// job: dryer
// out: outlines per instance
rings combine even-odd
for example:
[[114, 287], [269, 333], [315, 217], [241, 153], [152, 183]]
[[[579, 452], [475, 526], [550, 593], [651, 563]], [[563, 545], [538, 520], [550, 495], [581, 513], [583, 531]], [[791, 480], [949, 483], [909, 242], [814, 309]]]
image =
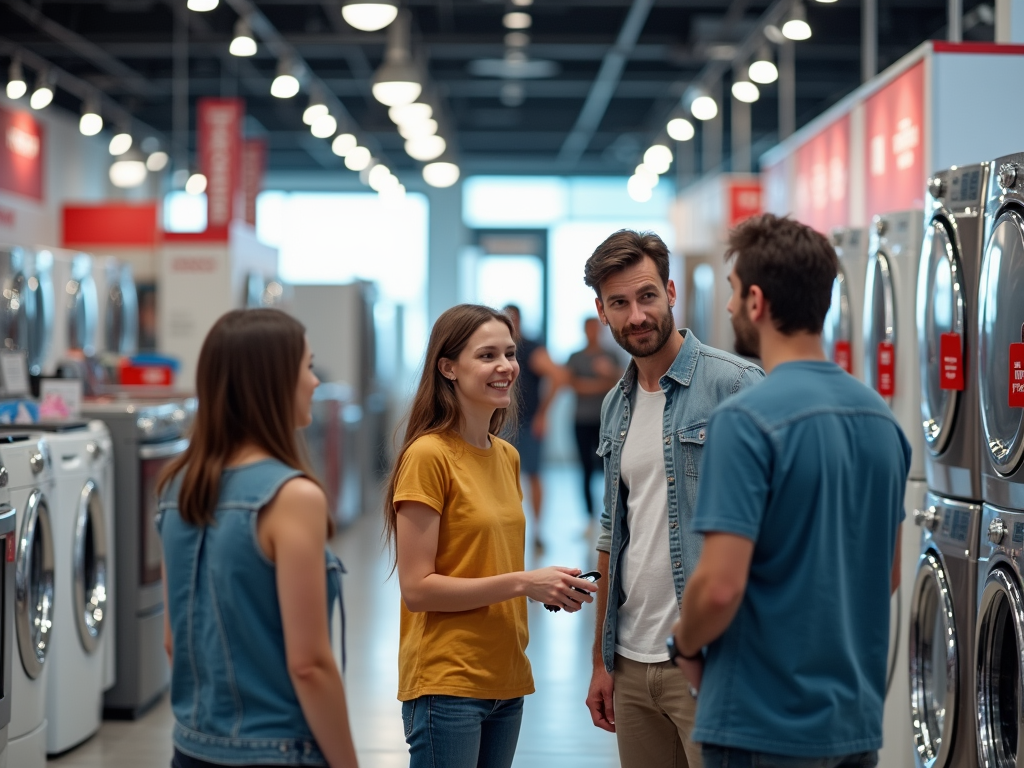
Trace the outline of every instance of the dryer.
[[922, 528], [921, 549], [910, 607], [909, 656], [911, 718], [917, 768], [974, 768], [977, 758], [977, 744], [974, 713], [974, 645], [979, 539], [981, 505], [949, 499], [929, 492], [923, 507], [915, 511], [914, 521]]
[[13, 664], [13, 699], [9, 737], [9, 763], [20, 768], [43, 768], [46, 763], [46, 706], [47, 678], [50, 666], [47, 662], [54, 625], [55, 585], [55, 553], [50, 505], [55, 496], [55, 490], [51, 453], [43, 435], [11, 435], [0, 438], [0, 459], [7, 471], [11, 503], [16, 509], [17, 543], [15, 589], [15, 629], [18, 657]]
[[856, 228], [838, 228], [832, 231], [831, 237], [839, 262], [838, 274], [833, 285], [832, 299], [823, 330], [823, 342], [827, 356], [845, 370], [854, 375], [858, 374], [863, 356], [862, 319], [864, 288], [868, 240], [865, 229]]

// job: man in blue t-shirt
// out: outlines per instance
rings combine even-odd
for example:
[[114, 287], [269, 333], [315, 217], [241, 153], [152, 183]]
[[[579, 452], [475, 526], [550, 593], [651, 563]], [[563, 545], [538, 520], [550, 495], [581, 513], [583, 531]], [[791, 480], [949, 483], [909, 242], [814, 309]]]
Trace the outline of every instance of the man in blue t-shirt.
[[733, 291], [728, 307], [735, 330], [737, 353], [762, 358], [766, 381], [721, 403], [708, 423], [693, 529], [706, 535], [701, 557], [684, 591], [680, 618], [669, 641], [670, 651], [699, 696], [693, 740], [702, 743], [705, 768], [805, 765], [811, 757], [819, 768], [872, 768], [881, 745], [891, 593], [898, 584], [899, 531], [911, 448], [887, 406], [875, 392], [826, 359], [820, 337], [838, 267], [835, 252], [822, 235], [794, 221], [768, 214], [746, 221], [730, 233], [728, 258], [736, 258], [729, 278]]

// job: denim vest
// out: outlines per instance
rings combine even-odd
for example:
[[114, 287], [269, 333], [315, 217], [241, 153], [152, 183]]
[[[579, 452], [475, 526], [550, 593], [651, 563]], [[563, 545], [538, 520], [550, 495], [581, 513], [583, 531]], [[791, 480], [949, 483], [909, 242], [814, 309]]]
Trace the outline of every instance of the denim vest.
[[[178, 512], [179, 477], [161, 496], [159, 521], [167, 578], [168, 607], [173, 637], [171, 700], [175, 721], [173, 738], [176, 749], [199, 759], [214, 763], [322, 766], [327, 764], [304, 717], [287, 668], [283, 630], [274, 563], [265, 556], [256, 537], [257, 513], [272, 500], [284, 483], [302, 474], [276, 460], [266, 460], [223, 471], [214, 523], [200, 527], [184, 522]], [[328, 604], [324, 606], [329, 618], [335, 601], [341, 601], [341, 562], [328, 550], [325, 557]]]
[[[670, 552], [677, 603], [681, 599], [686, 580], [696, 567], [704, 538], [689, 531], [696, 500], [700, 466], [708, 419], [717, 405], [726, 398], [764, 378], [761, 368], [739, 357], [702, 344], [688, 329], [683, 329], [684, 342], [674, 361], [659, 383], [666, 396], [662, 430], [664, 463], [662, 468], [667, 477], [668, 497], [668, 520], [667, 543]], [[620, 578], [621, 557], [629, 541], [627, 522], [627, 490], [620, 477], [622, 450], [630, 423], [637, 373], [636, 363], [631, 361], [619, 384], [608, 393], [603, 403], [598, 454], [604, 461], [604, 506], [597, 549], [609, 553], [608, 602], [602, 641], [602, 654], [606, 669], [612, 673], [619, 607], [625, 599]]]

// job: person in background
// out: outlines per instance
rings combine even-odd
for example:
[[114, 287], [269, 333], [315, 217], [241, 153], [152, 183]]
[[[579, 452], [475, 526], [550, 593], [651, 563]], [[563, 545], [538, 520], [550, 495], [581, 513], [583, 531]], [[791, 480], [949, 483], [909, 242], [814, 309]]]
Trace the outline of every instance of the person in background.
[[479, 305], [460, 305], [443, 312], [432, 329], [422, 375], [410, 412], [404, 442], [397, 457], [385, 494], [385, 534], [394, 548], [402, 597], [398, 695], [413, 768], [508, 768], [513, 761], [522, 717], [523, 697], [534, 690], [531, 667], [525, 652], [528, 641], [527, 597], [572, 612], [591, 600], [595, 587], [574, 568], [553, 567], [524, 572], [526, 519], [523, 511], [517, 450], [497, 436], [514, 415], [519, 372], [514, 327], [508, 316]]
[[721, 404], [710, 421], [692, 531], [705, 537], [703, 552], [684, 592], [680, 618], [668, 645], [700, 698], [693, 738], [702, 743], [705, 768], [801, 767], [874, 768], [882, 738], [891, 595], [899, 581], [900, 526], [911, 448], [888, 407], [877, 393], [826, 359], [820, 338], [838, 265], [835, 252], [824, 236], [797, 222], [767, 214], [742, 223], [730, 233], [728, 257], [734, 257], [729, 305], [738, 351], [761, 358], [768, 373], [764, 383]]
[[198, 408], [188, 448], [165, 469], [158, 484], [165, 594], [165, 645], [172, 667], [171, 702], [175, 719], [173, 768], [205, 768], [209, 766], [296, 765], [356, 768], [357, 760], [349, 725], [345, 692], [332, 650], [329, 630], [332, 607], [340, 598], [341, 564], [326, 546], [333, 529], [324, 492], [304, 462], [296, 430], [311, 424], [312, 396], [318, 384], [303, 326], [290, 316], [273, 308], [231, 311], [214, 323], [201, 348], [197, 371]]
[[677, 292], [669, 276], [668, 248], [657, 234], [622, 230], [609, 236], [594, 252], [585, 265], [585, 283], [595, 290], [597, 311], [619, 345], [633, 357], [624, 375], [603, 402], [599, 453], [604, 459], [605, 501], [598, 544], [598, 608], [593, 658], [594, 669], [587, 702], [595, 726], [616, 733], [621, 765], [626, 768], [700, 768], [700, 750], [690, 735], [696, 706], [683, 679], [671, 665], [664, 640], [677, 618], [682, 590], [700, 555], [701, 538], [689, 533], [708, 419], [713, 409], [726, 398], [761, 381], [762, 369], [729, 353], [705, 346], [687, 329], [676, 331], [672, 311]]
[[521, 313], [518, 306], [509, 304], [503, 310], [512, 322], [517, 348], [517, 357], [520, 367], [519, 405], [517, 429], [510, 440], [519, 453], [522, 473], [526, 476], [529, 486], [530, 500], [534, 518], [534, 549], [541, 553], [544, 549], [540, 530], [544, 495], [541, 475], [542, 443], [547, 430], [547, 411], [557, 392], [564, 382], [565, 372], [551, 358], [545, 346], [538, 342], [524, 337], [521, 332]]
[[586, 346], [569, 357], [566, 366], [569, 376], [569, 383], [576, 395], [576, 403], [574, 417], [574, 431], [583, 477], [583, 497], [591, 521], [599, 512], [598, 500], [592, 490], [591, 481], [597, 466], [597, 452], [599, 444], [602, 402], [622, 374], [622, 368], [612, 354], [601, 346], [600, 339], [601, 324], [596, 316], [584, 320], [584, 330], [587, 341]]

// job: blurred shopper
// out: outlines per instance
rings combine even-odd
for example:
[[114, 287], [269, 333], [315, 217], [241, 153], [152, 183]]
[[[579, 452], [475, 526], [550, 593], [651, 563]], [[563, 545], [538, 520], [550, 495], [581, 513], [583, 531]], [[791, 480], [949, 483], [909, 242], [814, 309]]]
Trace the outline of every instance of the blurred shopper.
[[633, 357], [622, 379], [603, 401], [599, 454], [604, 458], [605, 502], [598, 545], [598, 570], [606, 577], [599, 580], [597, 630], [593, 654], [594, 670], [587, 703], [596, 726], [616, 733], [621, 764], [625, 768], [700, 768], [700, 749], [690, 737], [696, 707], [684, 679], [672, 668], [664, 641], [677, 617], [682, 590], [700, 555], [701, 537], [689, 533], [707, 421], [713, 409], [726, 398], [762, 380], [762, 369], [735, 356], [703, 345], [689, 330], [676, 331], [672, 313], [677, 291], [669, 276], [668, 249], [657, 234], [621, 230], [604, 241], [585, 264], [585, 283], [596, 291], [599, 318], [610, 327], [614, 340]]
[[674, 628], [674, 652], [700, 697], [694, 739], [702, 743], [705, 768], [751, 768], [758, 765], [872, 768], [882, 739], [891, 593], [898, 584], [900, 524], [911, 448], [882, 397], [826, 359], [820, 338], [838, 266], [834, 250], [822, 235], [792, 220], [765, 215], [743, 223], [730, 234], [732, 296], [729, 305], [738, 351], [761, 358], [769, 374], [763, 384], [719, 406], [710, 420], [693, 530], [705, 535], [703, 554], [685, 589], [679, 624]]
[[576, 403], [574, 417], [574, 431], [583, 477], [583, 498], [591, 519], [597, 514], [598, 502], [591, 486], [592, 475], [597, 468], [597, 452], [599, 444], [602, 402], [605, 396], [614, 386], [622, 374], [622, 369], [615, 357], [600, 345], [600, 324], [598, 318], [592, 317], [585, 320], [584, 327], [587, 343], [583, 349], [570, 355], [566, 365], [570, 379], [570, 384], [576, 395]]
[[537, 551], [543, 551], [543, 542], [540, 531], [543, 502], [543, 486], [541, 476], [542, 443], [547, 430], [547, 411], [564, 378], [563, 370], [553, 361], [545, 347], [540, 343], [522, 336], [521, 329], [521, 313], [518, 306], [510, 304], [503, 309], [512, 322], [517, 349], [516, 354], [520, 367], [519, 404], [517, 426], [511, 441], [519, 453], [521, 462], [521, 471], [528, 480], [531, 505], [535, 521], [534, 532], [534, 546]]
[[200, 768], [223, 765], [303, 765], [348, 768], [357, 766], [342, 680], [332, 652], [329, 630], [331, 609], [340, 595], [341, 564], [325, 545], [332, 530], [325, 493], [304, 462], [295, 431], [310, 424], [313, 393], [319, 382], [312, 372], [312, 357], [302, 324], [276, 309], [230, 311], [216, 322], [202, 345], [197, 370], [198, 409], [188, 449], [167, 467], [159, 483], [166, 594], [165, 643], [172, 665], [171, 701], [175, 719], [173, 768]]
[[394, 546], [402, 596], [398, 697], [403, 703], [403, 720], [413, 768], [508, 768], [513, 760], [521, 722], [524, 696], [534, 691], [531, 667], [525, 652], [528, 641], [527, 597], [573, 612], [592, 600], [593, 584], [577, 577], [579, 569], [552, 567], [524, 572], [525, 524], [519, 475], [519, 455], [510, 444], [496, 436], [514, 416], [519, 369], [512, 321], [505, 315], [478, 305], [459, 305], [448, 310], [437, 319], [429, 341], [424, 369], [411, 409], [404, 439], [385, 496], [385, 533]]

